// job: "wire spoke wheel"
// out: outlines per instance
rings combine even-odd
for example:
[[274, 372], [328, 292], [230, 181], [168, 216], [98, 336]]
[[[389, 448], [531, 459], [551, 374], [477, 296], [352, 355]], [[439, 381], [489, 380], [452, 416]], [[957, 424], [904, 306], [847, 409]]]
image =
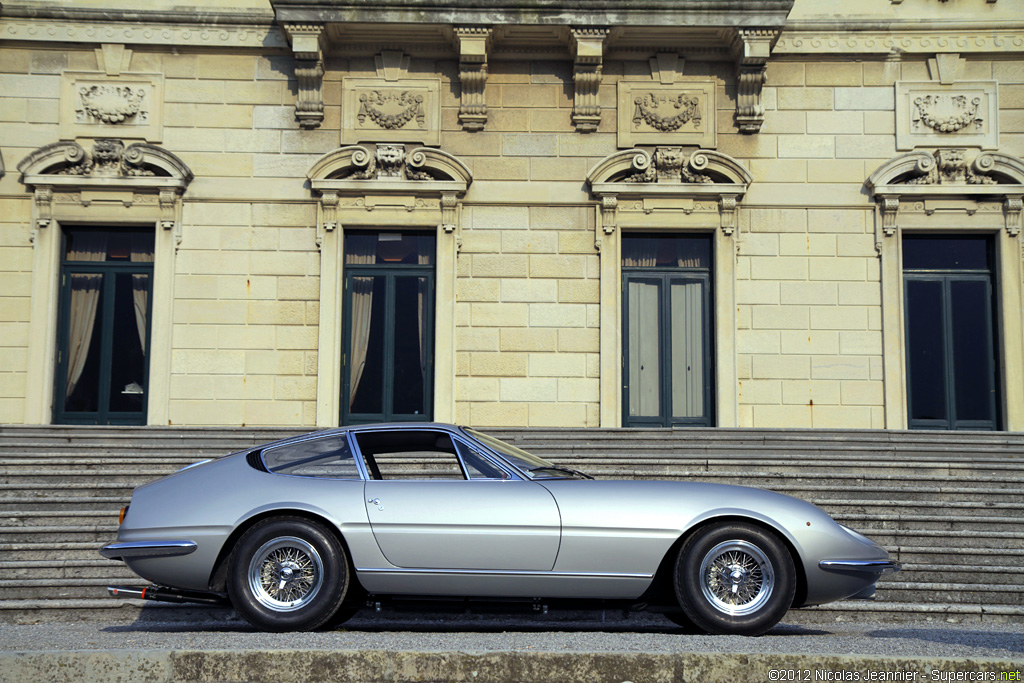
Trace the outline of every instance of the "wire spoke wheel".
[[749, 542], [741, 540], [730, 540], [717, 545], [705, 555], [700, 570], [702, 592], [710, 604], [716, 609], [726, 614], [739, 616], [756, 612], [769, 600], [774, 588], [774, 575], [770, 561], [761, 549]]
[[261, 546], [253, 555], [248, 567], [248, 582], [252, 594], [259, 603], [274, 611], [285, 612], [301, 609], [313, 600], [323, 584], [324, 568], [320, 555], [310, 543], [297, 537], [279, 537], [271, 540]]

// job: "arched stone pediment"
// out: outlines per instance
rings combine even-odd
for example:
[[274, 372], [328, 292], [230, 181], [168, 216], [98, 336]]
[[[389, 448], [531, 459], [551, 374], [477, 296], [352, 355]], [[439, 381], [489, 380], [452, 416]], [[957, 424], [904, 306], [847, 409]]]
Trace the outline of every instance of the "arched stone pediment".
[[[889, 186], [941, 186], [945, 188], [960, 188], [959, 195], [989, 186], [1024, 185], [1024, 162], [1017, 158], [999, 152], [982, 152], [969, 161], [965, 149], [940, 149], [933, 153], [918, 151], [897, 156], [876, 169], [867, 180], [867, 186], [876, 195]], [[945, 190], [944, 193], [951, 193], [955, 190]]]
[[[339, 224], [339, 212], [349, 211], [347, 218], [362, 211], [372, 211], [379, 205], [384, 212], [404, 205], [406, 211], [437, 211], [438, 224], [447, 234], [456, 231], [458, 198], [466, 192], [472, 181], [472, 174], [466, 165], [453, 155], [433, 148], [418, 147], [406, 152], [406, 145], [377, 143], [373, 148], [360, 145], [342, 147], [324, 155], [316, 161], [307, 173], [313, 190], [320, 194], [321, 212], [320, 229], [331, 233]], [[339, 200], [347, 196], [353, 204], [347, 207]], [[379, 197], [391, 198], [379, 204]], [[321, 232], [317, 240], [323, 242]]]
[[180, 240], [180, 211], [181, 197], [194, 176], [188, 166], [174, 154], [157, 146], [146, 143], [137, 143], [126, 146], [121, 139], [103, 138], [95, 140], [90, 151], [76, 142], [65, 141], [49, 144], [35, 150], [18, 164], [22, 184], [34, 190], [37, 213], [36, 228], [46, 228], [53, 218], [53, 192], [118, 192], [129, 191], [134, 194], [158, 194], [159, 222], [164, 229], [175, 229]]
[[709, 189], [700, 186], [715, 186], [712, 191], [721, 190], [723, 185], [730, 185], [745, 192], [752, 179], [748, 171], [736, 160], [725, 154], [709, 150], [698, 150], [687, 156], [681, 148], [658, 147], [653, 154], [643, 149], [636, 148], [615, 153], [602, 160], [591, 169], [586, 179], [595, 193], [599, 193], [610, 184], [650, 184], [677, 186], [677, 193], [686, 194], [691, 192], [707, 194]]
[[601, 200], [603, 231], [607, 234], [614, 232], [618, 223], [618, 207], [620, 199], [644, 199], [657, 197], [678, 204], [677, 209], [686, 213], [694, 211], [691, 205], [694, 200], [717, 200], [721, 227], [725, 235], [731, 235], [735, 228], [736, 207], [752, 181], [752, 176], [738, 161], [723, 153], [699, 149], [689, 154], [681, 147], [658, 147], [653, 153], [637, 148], [613, 153], [599, 162], [588, 172], [587, 181], [593, 194]]
[[[148, 143], [137, 143], [127, 146], [119, 139], [97, 139], [90, 151], [75, 142], [57, 142], [37, 149], [19, 163], [18, 168], [26, 185], [50, 184], [69, 185], [121, 185], [161, 187], [168, 186], [184, 189], [193, 178], [193, 173], [181, 159], [164, 149]], [[159, 182], [144, 182], [147, 178]]]
[[459, 184], [464, 192], [472, 181], [472, 174], [462, 162], [452, 155], [434, 148], [420, 147], [407, 152], [404, 145], [392, 144], [378, 144], [373, 150], [360, 145], [342, 147], [326, 154], [316, 161], [306, 175], [317, 186], [317, 181], [379, 181], [391, 183], [409, 181], [418, 183], [434, 181]]
[[882, 230], [886, 236], [893, 236], [897, 230], [901, 199], [914, 199], [963, 198], [976, 201], [1002, 201], [1004, 205], [1005, 225], [1008, 234], [1016, 236], [1020, 232], [1022, 208], [1024, 204], [1024, 160], [998, 152], [980, 152], [971, 158], [966, 149], [956, 148], [944, 148], [932, 152], [918, 151], [897, 156], [876, 169], [864, 183], [877, 202], [882, 216]]

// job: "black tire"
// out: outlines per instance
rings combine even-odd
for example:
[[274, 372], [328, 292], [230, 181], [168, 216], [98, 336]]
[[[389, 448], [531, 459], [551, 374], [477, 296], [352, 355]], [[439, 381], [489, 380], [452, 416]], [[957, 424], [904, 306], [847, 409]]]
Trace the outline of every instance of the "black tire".
[[232, 604], [242, 617], [253, 626], [263, 631], [307, 631], [321, 627], [334, 617], [341, 607], [350, 583], [348, 561], [342, 545], [332, 532], [320, 523], [298, 517], [280, 517], [265, 520], [256, 524], [241, 537], [232, 554], [229, 567], [227, 589]]
[[716, 524], [702, 529], [691, 536], [680, 549], [675, 568], [675, 590], [680, 606], [687, 617], [700, 628], [712, 633], [755, 636], [766, 632], [781, 620], [792, 604], [796, 587], [796, 574], [792, 556], [785, 545], [775, 534], [755, 525], [737, 522]]

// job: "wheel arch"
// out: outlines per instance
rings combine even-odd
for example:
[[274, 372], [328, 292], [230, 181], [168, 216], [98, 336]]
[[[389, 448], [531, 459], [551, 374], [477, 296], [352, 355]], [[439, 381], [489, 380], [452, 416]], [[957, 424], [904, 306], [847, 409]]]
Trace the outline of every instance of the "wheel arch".
[[788, 534], [779, 527], [757, 517], [734, 513], [726, 513], [704, 517], [687, 527], [668, 549], [660, 563], [648, 592], [649, 600], [665, 600], [665, 604], [672, 605], [675, 600], [674, 580], [675, 562], [681, 548], [686, 541], [698, 533], [709, 527], [717, 524], [737, 522], [751, 524], [771, 533], [780, 539], [790, 554], [794, 565], [797, 585], [792, 606], [801, 606], [806, 600], [808, 583], [800, 555]]
[[362, 589], [353, 567], [351, 552], [343, 533], [335, 524], [322, 515], [306, 510], [295, 508], [282, 508], [261, 511], [244, 520], [236, 526], [224, 543], [218, 555], [209, 579], [209, 590], [223, 594], [227, 589], [227, 576], [231, 555], [239, 540], [248, 530], [262, 521], [278, 517], [288, 517], [304, 519], [318, 523], [325, 527], [342, 545], [348, 562], [349, 590], [353, 588]]

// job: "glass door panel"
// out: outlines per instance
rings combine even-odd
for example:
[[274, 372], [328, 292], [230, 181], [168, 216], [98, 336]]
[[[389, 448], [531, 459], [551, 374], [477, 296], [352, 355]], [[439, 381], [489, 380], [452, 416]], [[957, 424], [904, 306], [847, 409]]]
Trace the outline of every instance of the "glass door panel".
[[672, 403], [673, 417], [703, 417], [705, 413], [705, 403], [704, 314], [702, 283], [698, 281], [673, 281], [671, 285], [671, 315]]
[[912, 421], [935, 420], [946, 420], [945, 345], [944, 340], [943, 299], [943, 282], [939, 280], [907, 280], [906, 287], [907, 360], [909, 369], [910, 417]]
[[83, 413], [95, 413], [99, 411], [100, 400], [99, 396], [102, 348], [102, 324], [97, 325], [97, 320], [103, 321], [104, 313], [103, 307], [104, 277], [103, 273], [67, 273], [64, 295], [67, 305], [64, 351], [61, 356], [63, 371], [58, 379], [64, 380], [63, 407], [64, 412]]
[[397, 276], [395, 280], [395, 336], [393, 350], [394, 384], [395, 389], [392, 406], [393, 414], [424, 415], [426, 408], [425, 387], [427, 383], [428, 354], [427, 323], [429, 319], [427, 309], [428, 278]]
[[148, 306], [151, 277], [147, 274], [137, 274], [121, 272], [114, 275], [113, 312], [110, 321], [111, 358], [117, 361], [111, 363], [110, 376], [110, 396], [109, 411], [114, 412], [142, 412], [145, 404], [147, 334], [148, 330]]
[[387, 280], [385, 276], [351, 277], [349, 283], [347, 304], [349, 327], [349, 345], [348, 413], [376, 414], [383, 412], [384, 370], [383, 360], [386, 323], [385, 317]]
[[627, 324], [629, 413], [630, 417], [659, 417], [661, 413], [661, 368], [660, 355], [661, 321], [661, 281], [636, 279], [627, 282], [627, 300], [628, 319]]
[[951, 318], [953, 377], [955, 388], [955, 408], [958, 423], [966, 421], [978, 421], [995, 422], [995, 388], [993, 368], [994, 354], [991, 315], [991, 295], [989, 282], [981, 280], [955, 281], [949, 283], [950, 289], [949, 294]]

